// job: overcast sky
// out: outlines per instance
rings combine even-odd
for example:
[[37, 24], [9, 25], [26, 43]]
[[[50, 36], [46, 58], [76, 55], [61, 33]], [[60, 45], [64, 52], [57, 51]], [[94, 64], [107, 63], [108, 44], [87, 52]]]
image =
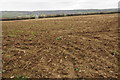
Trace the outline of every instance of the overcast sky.
[[12, 11], [10, 10], [15, 11], [29, 11], [44, 10], [66, 10], [81, 9], [101, 9], [114, 8], [118, 8], [118, 4], [119, 0], [0, 0], [0, 11]]

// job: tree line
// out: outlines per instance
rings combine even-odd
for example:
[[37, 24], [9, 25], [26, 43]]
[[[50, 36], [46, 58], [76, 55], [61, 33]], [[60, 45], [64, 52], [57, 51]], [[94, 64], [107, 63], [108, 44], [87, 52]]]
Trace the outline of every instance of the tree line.
[[104, 14], [109, 14], [120, 13], [120, 12], [100, 12], [98, 13], [90, 13], [76, 14], [63, 14], [51, 15], [47, 15], [34, 17], [24, 17], [10, 18], [6, 18], [0, 19], [0, 21], [6, 21], [17, 20], [21, 20], [34, 19], [43, 18], [47, 18], [60, 17], [70, 16], [74, 16], [87, 15], [91, 15]]

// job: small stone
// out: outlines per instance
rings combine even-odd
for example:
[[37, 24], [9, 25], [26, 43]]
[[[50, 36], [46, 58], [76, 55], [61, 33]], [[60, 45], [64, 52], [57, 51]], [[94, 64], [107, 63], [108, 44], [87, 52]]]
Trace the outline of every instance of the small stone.
[[14, 78], [14, 76], [9, 77], [12, 78]]

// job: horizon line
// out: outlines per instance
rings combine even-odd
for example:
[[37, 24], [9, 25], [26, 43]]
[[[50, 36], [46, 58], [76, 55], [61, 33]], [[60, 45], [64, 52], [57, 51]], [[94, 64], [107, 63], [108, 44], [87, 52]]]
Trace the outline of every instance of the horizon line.
[[47, 10], [0, 10], [0, 12], [3, 11], [31, 11], [29, 12], [38, 11], [61, 11], [74, 10], [100, 10], [113, 9], [120, 9], [118, 8], [100, 8], [102, 9], [98, 8], [90, 8], [86, 9], [66, 9], [65, 10], [63, 9], [58, 10], [60, 9], [56, 10], [58, 9], [55, 10], [52, 9], [50, 10], [45, 9]]

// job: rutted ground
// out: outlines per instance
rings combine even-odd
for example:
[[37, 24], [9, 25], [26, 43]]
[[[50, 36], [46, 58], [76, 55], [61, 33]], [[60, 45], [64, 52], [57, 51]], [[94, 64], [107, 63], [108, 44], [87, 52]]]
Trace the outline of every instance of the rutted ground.
[[4, 71], [3, 73], [3, 77], [9, 77], [13, 76], [20, 75], [27, 77], [36, 78], [66, 78], [64, 77], [71, 78], [78, 78], [84, 77], [95, 78], [102, 77], [106, 78], [108, 77], [117, 78], [118, 74], [118, 66], [117, 55], [119, 54], [118, 47], [118, 14], [108, 14], [104, 15], [91, 15], [85, 16], [65, 17], [61, 18], [43, 19], [32, 20], [14, 21], [7, 21], [3, 22], [3, 33], [4, 37], [3, 42], [3, 67]]

